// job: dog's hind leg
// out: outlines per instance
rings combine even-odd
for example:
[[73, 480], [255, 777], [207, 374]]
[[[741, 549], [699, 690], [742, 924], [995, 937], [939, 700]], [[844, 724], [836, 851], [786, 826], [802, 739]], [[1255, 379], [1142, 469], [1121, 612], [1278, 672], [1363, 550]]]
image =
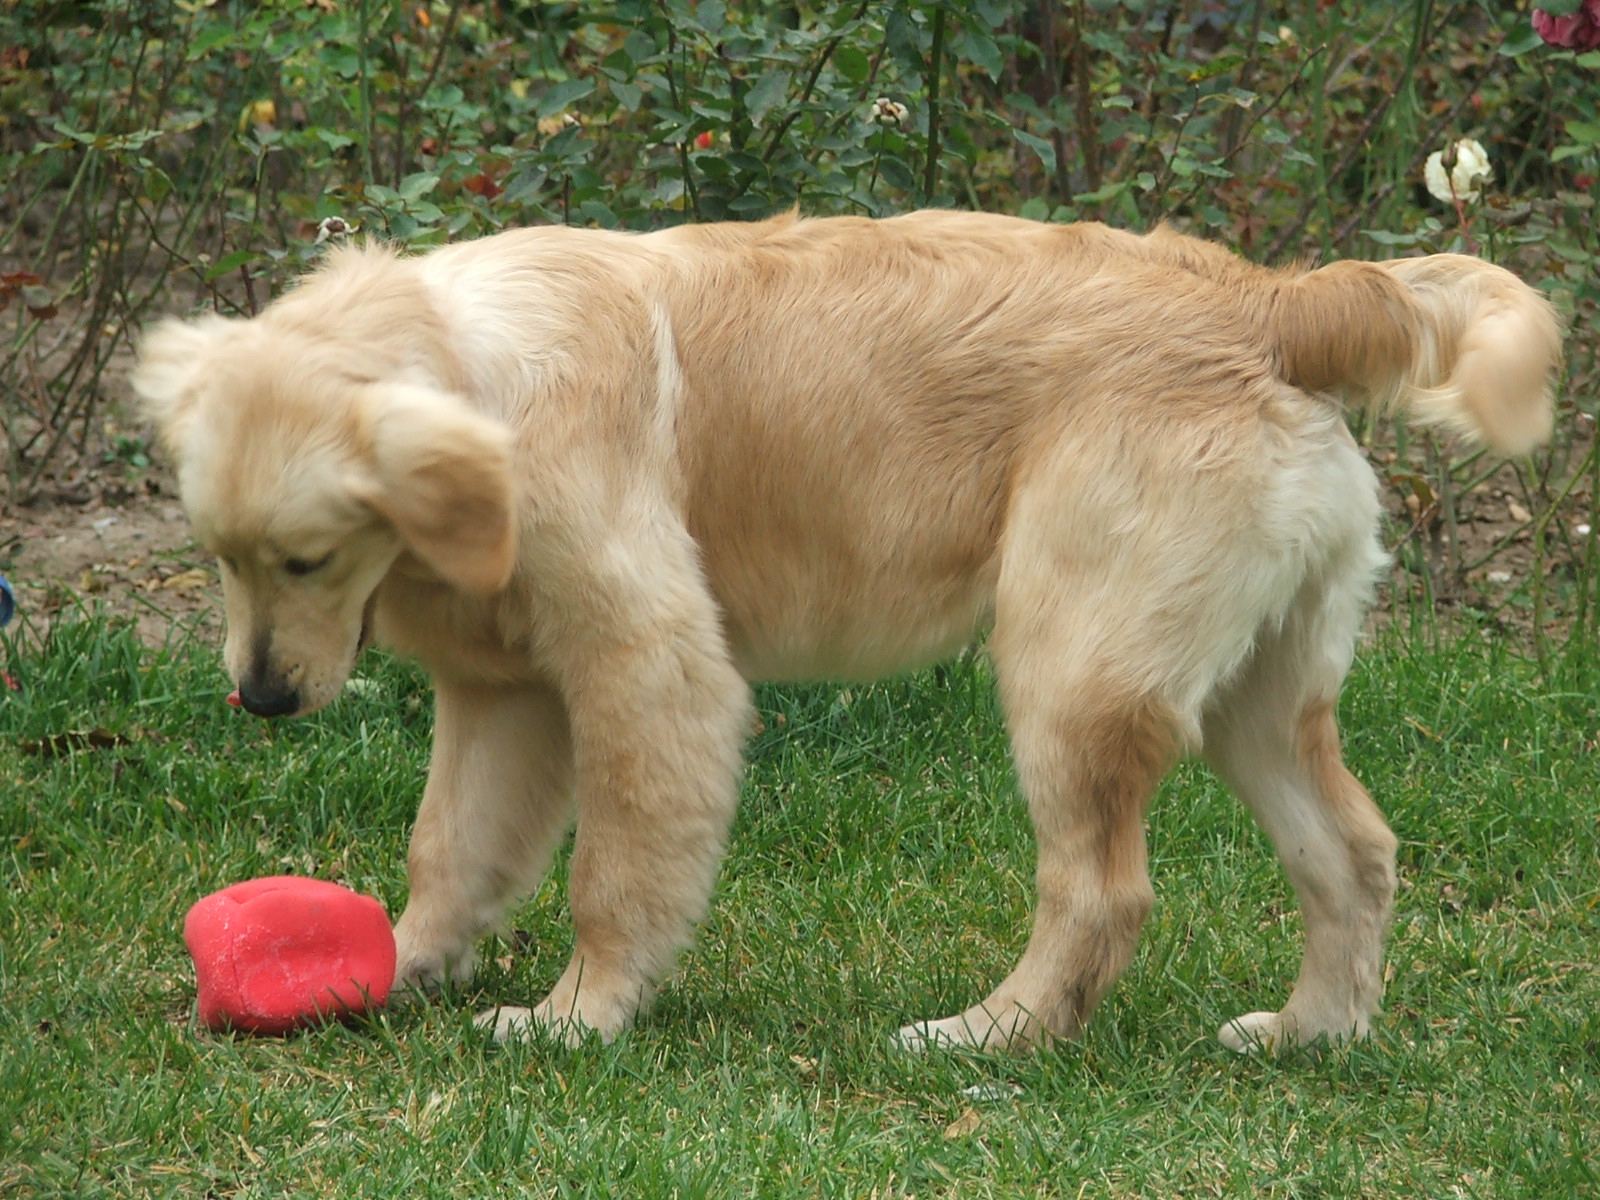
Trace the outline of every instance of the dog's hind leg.
[[[1305, 951], [1299, 978], [1281, 1012], [1251, 1012], [1227, 1023], [1219, 1038], [1232, 1049], [1292, 1048], [1325, 1039], [1334, 1042], [1364, 1036], [1381, 1000], [1383, 948], [1395, 889], [1396, 839], [1365, 789], [1344, 766], [1335, 716], [1337, 693], [1347, 667], [1361, 606], [1335, 588], [1331, 597], [1313, 593], [1297, 605], [1282, 629], [1264, 638], [1249, 666], [1220, 696], [1204, 720], [1205, 756], [1224, 780], [1251, 809], [1275, 845], [1303, 908]], [[1365, 590], [1365, 573], [1356, 571], [1342, 591]]]
[[1146, 862], [1144, 819], [1148, 802], [1195, 726], [1171, 701], [1161, 673], [1164, 648], [1146, 613], [1129, 613], [1130, 604], [1109, 604], [1114, 593], [1142, 602], [1139, 592], [1111, 586], [1103, 593], [1049, 568], [1047, 555], [1027, 555], [1032, 561], [1002, 577], [990, 653], [995, 662], [1020, 784], [1029, 806], [1037, 841], [1037, 904], [1030, 938], [1018, 966], [984, 1001], [955, 1016], [903, 1028], [899, 1041], [912, 1048], [939, 1042], [988, 1049], [1021, 1048], [1075, 1035], [1133, 957], [1139, 931], [1153, 900]]
[[509, 905], [535, 889], [570, 818], [573, 792], [573, 759], [567, 715], [558, 694], [538, 686], [467, 686], [437, 681], [434, 748], [428, 780], [410, 844], [408, 905], [396, 926], [398, 979], [424, 985], [441, 981], [447, 974], [460, 981], [473, 972], [473, 941], [496, 925]]
[[[1012, 719], [1019, 775], [1028, 797], [1038, 844], [1037, 905], [1030, 939], [1018, 966], [983, 1002], [954, 1017], [909, 1026], [900, 1033], [901, 1044], [947, 1043], [989, 1049], [1017, 1049], [1075, 1035], [1131, 960], [1140, 928], [1154, 899], [1147, 871], [1143, 819], [1148, 800], [1175, 756], [1175, 741], [1169, 718], [1149, 700], [1108, 704], [1106, 697], [1082, 696], [1077, 704], [1031, 709]], [[1090, 694], [1096, 686], [1092, 678], [1073, 680]]]

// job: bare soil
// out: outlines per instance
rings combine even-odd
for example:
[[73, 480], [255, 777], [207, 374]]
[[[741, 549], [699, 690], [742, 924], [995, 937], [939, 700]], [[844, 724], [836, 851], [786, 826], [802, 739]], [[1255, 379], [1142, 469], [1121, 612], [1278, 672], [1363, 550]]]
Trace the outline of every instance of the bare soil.
[[81, 473], [67, 485], [53, 484], [26, 505], [0, 500], [0, 570], [11, 584], [16, 599], [18, 624], [28, 635], [43, 637], [52, 622], [64, 613], [83, 609], [132, 623], [144, 641], [156, 647], [186, 632], [214, 637], [221, 626], [221, 604], [214, 564], [195, 545], [169, 474], [156, 467], [132, 474], [117, 467]]

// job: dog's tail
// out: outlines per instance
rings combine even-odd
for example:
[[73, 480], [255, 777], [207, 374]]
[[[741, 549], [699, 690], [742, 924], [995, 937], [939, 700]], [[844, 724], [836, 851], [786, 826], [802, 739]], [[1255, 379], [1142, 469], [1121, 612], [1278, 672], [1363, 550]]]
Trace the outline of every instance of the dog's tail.
[[1360, 392], [1375, 407], [1404, 407], [1417, 420], [1461, 431], [1506, 454], [1525, 454], [1550, 434], [1553, 417], [1552, 382], [1561, 357], [1561, 324], [1545, 298], [1507, 271], [1469, 256], [1442, 254], [1380, 263], [1340, 262], [1286, 280], [1275, 305], [1275, 333], [1284, 378], [1307, 390]]

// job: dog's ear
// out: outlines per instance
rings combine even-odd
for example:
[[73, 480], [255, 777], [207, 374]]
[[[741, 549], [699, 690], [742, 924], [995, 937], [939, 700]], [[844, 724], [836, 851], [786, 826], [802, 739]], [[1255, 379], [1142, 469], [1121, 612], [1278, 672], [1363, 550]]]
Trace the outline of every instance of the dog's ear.
[[360, 489], [362, 501], [392, 524], [409, 549], [452, 585], [480, 595], [498, 591], [508, 583], [516, 561], [516, 530], [510, 432], [504, 425], [471, 412], [453, 398], [425, 387], [386, 384], [374, 386], [377, 402], [371, 436], [370, 478]]
[[182, 428], [197, 399], [199, 382], [206, 376], [206, 365], [218, 344], [226, 336], [232, 323], [228, 319], [212, 314], [190, 321], [169, 318], [154, 326], [140, 338], [137, 363], [129, 380], [146, 416], [155, 424], [162, 443], [171, 451], [176, 448]]

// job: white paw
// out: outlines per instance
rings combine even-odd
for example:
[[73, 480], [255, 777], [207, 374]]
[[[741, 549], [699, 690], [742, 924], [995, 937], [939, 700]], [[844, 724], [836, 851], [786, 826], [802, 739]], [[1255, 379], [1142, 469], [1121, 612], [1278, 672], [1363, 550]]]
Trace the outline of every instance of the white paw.
[[[503, 1006], [481, 1012], [473, 1020], [477, 1028], [491, 1031], [494, 1039], [498, 1043], [540, 1040], [569, 1047], [578, 1047], [588, 1038], [600, 1035], [599, 1031], [571, 1017], [551, 1018], [546, 1004], [536, 1009], [510, 1006]], [[611, 1036], [602, 1036], [603, 1041], [610, 1042]]]
[[967, 1049], [981, 1051], [1023, 1050], [1050, 1039], [1052, 1035], [1024, 1009], [1012, 1003], [1006, 1003], [993, 1012], [981, 1005], [945, 1019], [913, 1023], [900, 1029], [894, 1039], [899, 1048], [915, 1053], [934, 1049]]
[[474, 1018], [474, 1026], [491, 1031], [495, 1041], [501, 1043], [526, 1040], [535, 1035], [539, 1029], [530, 1008], [503, 1006], [481, 1012]]
[[1324, 1019], [1312, 1021], [1287, 1010], [1283, 1012], [1256, 1012], [1243, 1015], [1225, 1024], [1218, 1032], [1219, 1042], [1238, 1053], [1294, 1054], [1313, 1060], [1329, 1047], [1346, 1045], [1364, 1039], [1370, 1031], [1367, 1018]]
[[1240, 1054], [1259, 1053], [1273, 1054], [1282, 1048], [1283, 1030], [1279, 1014], [1275, 1012], [1253, 1012], [1236, 1018], [1223, 1025], [1218, 1033], [1218, 1039], [1226, 1047]]
[[446, 981], [459, 984], [471, 980], [476, 968], [476, 955], [471, 946], [453, 955], [437, 949], [425, 949], [415, 945], [402, 934], [397, 934], [397, 945], [395, 983], [397, 987], [409, 987], [427, 991], [435, 991]]
[[902, 1027], [893, 1037], [894, 1044], [899, 1049], [915, 1053], [922, 1053], [930, 1050], [969, 1047], [979, 1044], [963, 1015], [940, 1020], [919, 1022]]

